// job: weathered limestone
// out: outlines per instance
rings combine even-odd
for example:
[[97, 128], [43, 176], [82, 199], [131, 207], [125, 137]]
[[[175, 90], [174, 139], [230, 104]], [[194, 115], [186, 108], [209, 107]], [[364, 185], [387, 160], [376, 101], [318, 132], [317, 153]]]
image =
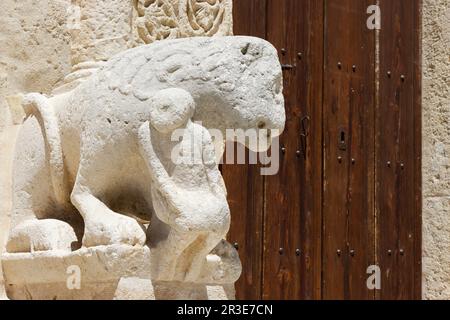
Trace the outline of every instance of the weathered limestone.
[[80, 63], [92, 61], [106, 61], [114, 55], [132, 47], [132, 1], [114, 0], [105, 1], [73, 0], [69, 12], [71, 39], [71, 60], [73, 67]]
[[450, 78], [450, 64], [449, 60], [450, 44], [450, 0], [425, 0], [423, 4], [423, 151], [423, 282], [424, 299], [450, 299]]
[[[118, 243], [143, 244], [143, 236], [134, 220], [108, 212], [111, 225], [122, 225], [121, 229], [103, 228], [103, 222], [96, 218], [97, 214], [84, 216], [84, 212], [108, 211], [102, 207], [91, 207], [83, 203], [93, 201], [93, 193], [119, 211], [129, 212], [130, 201], [147, 215], [150, 211], [151, 199], [120, 199], [121, 193], [135, 190], [135, 195], [144, 198], [150, 197], [149, 182], [152, 178], [143, 160], [146, 156], [138, 147], [138, 129], [147, 121], [152, 121], [152, 108], [158, 105], [152, 102], [161, 90], [179, 88], [187, 91], [195, 102], [196, 110], [193, 120], [202, 122], [205, 128], [223, 130], [223, 137], [227, 128], [254, 129], [275, 129], [281, 132], [285, 122], [283, 104], [281, 70], [275, 49], [265, 41], [248, 37], [225, 37], [216, 39], [204, 38], [166, 41], [128, 51], [112, 59], [97, 73], [71, 93], [48, 98], [39, 94], [27, 94], [23, 103], [28, 116], [18, 140], [15, 163], [15, 205], [13, 209], [13, 226], [33, 217], [44, 218], [72, 217], [74, 209], [69, 201], [81, 212], [85, 220], [85, 242], [88, 246]], [[43, 151], [48, 148], [50, 161], [46, 163]], [[219, 150], [223, 150], [224, 141], [216, 141]], [[142, 212], [130, 212], [134, 215], [142, 215]], [[122, 233], [125, 238], [120, 238], [117, 232]], [[41, 133], [44, 129], [45, 138]]]
[[0, 5], [0, 43], [3, 43], [0, 47], [0, 127], [11, 125], [6, 114], [8, 107], [6, 97], [26, 92], [40, 92], [49, 93], [62, 79], [70, 71], [70, 62], [68, 58], [70, 51], [70, 35], [66, 27], [66, 10], [71, 0], [16, 1], [12, 0], [1, 0]]
[[72, 65], [92, 61], [106, 61], [114, 55], [127, 49], [144, 43], [148, 44], [159, 40], [172, 39], [196, 36], [227, 36], [232, 35], [232, 0], [210, 0], [206, 1], [192, 0], [132, 0], [128, 1], [118, 0], [100, 1], [72, 0], [70, 10], [68, 10], [72, 40], [71, 48], [72, 52]]
[[133, 277], [128, 279], [124, 277], [120, 280], [114, 293], [113, 300], [233, 300], [235, 295], [235, 290], [233, 285], [204, 285], [186, 284], [177, 282], [173, 283], [164, 283], [152, 282], [151, 280]]
[[[102, 246], [91, 248], [85, 248], [72, 252], [53, 250], [55, 251], [43, 251], [31, 253], [7, 254], [3, 257], [3, 267], [7, 276], [7, 290], [9, 298], [16, 299], [112, 299], [120, 278], [129, 276], [142, 277], [148, 276], [148, 271], [151, 265], [149, 249], [144, 247], [138, 249], [130, 246], [117, 245], [108, 247]], [[79, 269], [79, 289], [77, 283], [78, 279], [73, 277]]]
[[[21, 146], [28, 143], [42, 146], [40, 155], [46, 148], [50, 150], [50, 161], [42, 167], [49, 175], [37, 174], [42, 179], [51, 182], [42, 188], [37, 184], [31, 187], [31, 194], [50, 195], [50, 207], [41, 207], [44, 213], [27, 211], [26, 204], [22, 209], [23, 216], [15, 216], [13, 223], [14, 228], [9, 238], [8, 251], [12, 253], [4, 272], [13, 272], [10, 261], [30, 261], [28, 268], [35, 266], [35, 253], [50, 249], [65, 255], [80, 247], [83, 234], [83, 224], [79, 217], [71, 216], [75, 209], [70, 205], [64, 204], [70, 194], [64, 194], [66, 184], [70, 183], [62, 173], [66, 169], [62, 159], [62, 143], [55, 112], [46, 97], [41, 94], [28, 95], [23, 102], [19, 92], [53, 92], [52, 103], [59, 105], [60, 101], [72, 96], [71, 91], [92, 77], [112, 56], [131, 47], [168, 38], [164, 35], [148, 39], [155, 33], [161, 35], [170, 16], [167, 4], [174, 14], [177, 31], [173, 38], [193, 36], [232, 35], [232, 0], [202, 1], [193, 0], [147, 1], [120, 1], [49, 0], [38, 4], [30, 1], [14, 2], [6, 0], [1, 5], [9, 20], [3, 22], [0, 36], [6, 37], [4, 43], [10, 44], [12, 39], [18, 38], [17, 45], [5, 46], [6, 55], [0, 57], [3, 66], [10, 67], [0, 74], [0, 88], [2, 97], [0, 115], [2, 149], [3, 153], [1, 194], [2, 211], [0, 222], [0, 241], [7, 236], [6, 229], [9, 225], [9, 213], [11, 209], [11, 157], [18, 127], [12, 127], [13, 122], [20, 125], [25, 115], [23, 108], [27, 110], [28, 116], [39, 120], [45, 136], [31, 134], [31, 141], [19, 140], [17, 145]], [[216, 274], [214, 281], [235, 281], [240, 274], [240, 264], [237, 256], [230, 246], [219, 245], [215, 250], [222, 255], [207, 257], [204, 269], [209, 274]], [[141, 233], [136, 242], [143, 243], [146, 236], [142, 233], [143, 225], [136, 224], [136, 219], [141, 223], [147, 223], [125, 208], [121, 208], [134, 218], [117, 215], [109, 220], [121, 226], [121, 230], [109, 230], [108, 237], [111, 243], [123, 242], [123, 234], [132, 225], [133, 233]], [[31, 69], [25, 61], [29, 59], [25, 52], [30, 52], [30, 45], [21, 57], [16, 54], [30, 35], [39, 47], [56, 51], [51, 53], [34, 49], [32, 64], [46, 68], [45, 63], [39, 63], [40, 54], [50, 64], [54, 64], [52, 71], [44, 70], [31, 77]], [[23, 159], [35, 165], [28, 166], [23, 162], [24, 176], [37, 172], [32, 169], [41, 168], [42, 163], [33, 163], [35, 154], [30, 153], [31, 158]], [[11, 296], [24, 298], [28, 294], [15, 285], [9, 292]], [[19, 20], [25, 33], [16, 33], [15, 19]], [[57, 291], [58, 283], [48, 283], [45, 292], [51, 292], [52, 284]], [[41, 219], [41, 214], [51, 219], [39, 220], [27, 218], [33, 215]], [[201, 282], [209, 281], [210, 277], [200, 273]], [[32, 205], [38, 208], [46, 203], [37, 200]], [[72, 64], [72, 72], [64, 77], [67, 73], [69, 60]], [[31, 251], [18, 259], [15, 253]], [[221, 180], [216, 167], [212, 175]], [[27, 202], [16, 201], [16, 209]], [[38, 289], [32, 296], [43, 297]], [[13, 75], [19, 80], [14, 83], [9, 78]], [[24, 72], [17, 72], [17, 67], [24, 66]], [[21, 178], [15, 178], [15, 185], [20, 184]], [[77, 297], [88, 297], [84, 292]], [[44, 33], [35, 37], [41, 29]], [[225, 201], [225, 212], [229, 212]], [[206, 248], [214, 247], [211, 242]], [[32, 30], [26, 27], [32, 23]], [[58, 80], [51, 80], [55, 74]], [[0, 277], [0, 291], [3, 285]], [[24, 17], [20, 12], [28, 12]], [[22, 133], [27, 131], [26, 125]], [[10, 60], [4, 61], [4, 56]]]
[[[0, 256], [3, 252], [6, 241], [10, 224], [9, 218], [12, 207], [12, 197], [11, 193], [12, 185], [12, 159], [11, 154], [12, 154], [16, 136], [20, 126], [14, 125], [10, 125], [12, 126], [0, 128], [0, 203]], [[0, 300], [6, 298], [3, 283], [3, 274], [1, 270], [1, 259], [0, 262]]]
[[[85, 299], [108, 300], [114, 299], [121, 300], [136, 299], [140, 300], [167, 299], [234, 299], [234, 283], [221, 283], [216, 279], [206, 279], [201, 283], [171, 282], [152, 281], [151, 271], [153, 263], [149, 247], [138, 248], [125, 245], [114, 245], [112, 246], [100, 246], [92, 248], [83, 248], [74, 252], [60, 251], [44, 251], [31, 253], [11, 254], [4, 254], [3, 261], [5, 271], [8, 275], [7, 284], [7, 291], [10, 299]], [[207, 260], [214, 260], [220, 258], [216, 255], [210, 255]], [[229, 265], [223, 265], [223, 269], [229, 270]], [[207, 276], [208, 269], [204, 269], [203, 275]], [[77, 272], [79, 272], [79, 285], [77, 281]]]
[[233, 34], [232, 5], [232, 0], [213, 0], [207, 1], [185, 0], [135, 0], [135, 7], [137, 17], [135, 21], [136, 28], [139, 36], [139, 41], [143, 41], [149, 43], [159, 40], [180, 38], [198, 36], [228, 36]]
[[[230, 226], [230, 213], [226, 198], [226, 189], [216, 162], [214, 147], [210, 134], [205, 128], [190, 121], [195, 111], [195, 102], [188, 91], [173, 88], [159, 91], [152, 97], [149, 123], [144, 123], [139, 129], [139, 144], [152, 180], [152, 202], [155, 213], [158, 218], [151, 222], [148, 234], [154, 262], [158, 260], [153, 269], [153, 279], [160, 281], [186, 281], [197, 282], [203, 266], [205, 258], [227, 234]], [[174, 158], [174, 152], [178, 152], [170, 174], [159, 158]], [[181, 143], [172, 141], [175, 130], [179, 130], [182, 135]], [[190, 255], [185, 254], [186, 250], [192, 251]], [[160, 146], [159, 153], [155, 147]]]
[[[42, 0], [38, 1], [24, 0], [20, 1], [10, 0], [1, 0], [0, 5], [0, 44], [0, 106], [0, 255], [3, 251], [5, 242], [8, 235], [11, 200], [12, 156], [17, 133], [23, 118], [22, 108], [14, 96], [22, 92], [40, 92], [49, 93], [70, 70], [70, 62], [68, 58], [70, 51], [70, 36], [65, 26], [66, 22], [66, 9], [71, 0]], [[4, 295], [1, 271], [0, 273], [0, 300]]]
[[[15, 152], [12, 221], [12, 225], [3, 267], [10, 297], [18, 298], [47, 298], [52, 295], [62, 297], [62, 282], [36, 276], [38, 283], [32, 287], [15, 275], [23, 269], [43, 270], [38, 252], [48, 252], [52, 259], [49, 265], [59, 259], [65, 267], [72, 256], [84, 251], [70, 251], [79, 247], [95, 249], [105, 245], [107, 250], [118, 245], [126, 245], [138, 251], [149, 246], [152, 264], [147, 276], [157, 288], [171, 296], [173, 283], [183, 283], [188, 296], [194, 295], [199, 286], [230, 286], [240, 277], [241, 267], [236, 250], [224, 240], [230, 226], [230, 216], [224, 184], [218, 168], [216, 150], [222, 153], [225, 141], [215, 140], [215, 146], [207, 129], [221, 130], [225, 138], [225, 129], [251, 129], [269, 136], [266, 145], [249, 145], [267, 150], [273, 137], [283, 131], [285, 121], [281, 69], [276, 50], [266, 41], [250, 37], [223, 37], [168, 40], [126, 51], [112, 58], [72, 91], [51, 97], [36, 93], [24, 95], [22, 103], [27, 118], [19, 135]], [[100, 276], [90, 277], [88, 272], [86, 283], [90, 287], [99, 281]], [[103, 294], [103, 288], [94, 298], [104, 298]], [[174, 140], [172, 135], [181, 129], [181, 134]], [[120, 276], [113, 279], [118, 284]]]
[[[74, 252], [60, 251], [55, 251], [15, 254], [6, 254], [3, 258], [5, 271], [8, 275], [7, 291], [11, 299], [119, 299], [137, 299], [141, 300], [164, 299], [232, 299], [234, 295], [234, 287], [232, 283], [221, 283], [216, 279], [204, 279], [203, 283], [196, 284], [181, 282], [160, 282], [151, 280], [152, 261], [150, 251], [148, 247], [137, 248], [124, 245], [116, 245], [114, 246], [101, 246], [93, 248], [83, 248]], [[74, 276], [78, 269], [80, 273], [80, 283], [78, 288]], [[218, 255], [210, 255], [207, 260], [218, 260]], [[230, 265], [223, 265], [220, 270], [229, 270]], [[209, 270], [205, 269], [202, 274], [206, 276]]]
[[8, 242], [5, 250], [10, 253], [32, 252], [39, 251], [45, 251], [49, 248], [56, 250], [66, 251], [70, 252], [72, 249], [72, 244], [77, 242], [77, 238], [72, 228], [65, 223], [58, 220], [47, 219], [37, 222], [33, 220], [28, 220], [18, 225], [10, 232]]
[[103, 1], [73, 0], [67, 10], [68, 26], [71, 36], [71, 54], [72, 72], [64, 78], [64, 84], [53, 91], [55, 94], [71, 90], [86, 79], [114, 55], [133, 47], [161, 40], [198, 36], [225, 36], [232, 35], [232, 0], [211, 0], [207, 1], [191, 0], [117, 0]]

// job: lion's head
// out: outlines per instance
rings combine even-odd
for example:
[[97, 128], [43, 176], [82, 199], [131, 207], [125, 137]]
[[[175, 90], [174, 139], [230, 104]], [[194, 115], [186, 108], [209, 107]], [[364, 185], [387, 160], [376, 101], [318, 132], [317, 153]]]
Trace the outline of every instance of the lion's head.
[[[132, 94], [141, 102], [148, 101], [156, 91], [168, 88], [180, 88], [190, 92], [197, 106], [194, 120], [199, 121], [208, 129], [219, 129], [225, 134], [225, 129], [243, 129], [269, 130], [273, 137], [281, 133], [285, 124], [285, 115], [282, 78], [282, 72], [276, 50], [269, 42], [253, 37], [216, 37], [168, 40], [162, 41], [127, 51], [110, 60], [104, 69], [103, 76], [113, 80], [109, 83], [110, 89], [118, 90], [123, 94]], [[247, 145], [252, 149], [256, 149], [256, 145]], [[110, 76], [112, 72], [117, 76]]]

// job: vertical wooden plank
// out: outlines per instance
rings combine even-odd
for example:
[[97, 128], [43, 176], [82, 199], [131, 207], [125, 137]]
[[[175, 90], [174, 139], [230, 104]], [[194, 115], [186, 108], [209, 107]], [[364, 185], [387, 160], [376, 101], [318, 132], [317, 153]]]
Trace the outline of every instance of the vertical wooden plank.
[[323, 47], [323, 7], [321, 2], [314, 1], [280, 0], [270, 0], [268, 4], [267, 31], [267, 40], [273, 43], [280, 52], [280, 60], [285, 64], [293, 65], [294, 69], [284, 71], [284, 92], [286, 104], [287, 120], [285, 131], [280, 140], [282, 152], [279, 174], [275, 176], [266, 177], [265, 190], [265, 233], [263, 282], [263, 299], [320, 299], [321, 293], [321, 164], [322, 160], [321, 147], [322, 83]]
[[236, 284], [236, 295], [237, 299], [253, 300], [261, 300], [262, 272], [263, 220], [263, 178], [260, 174], [259, 167], [255, 165], [235, 165], [223, 165], [222, 170], [228, 193], [228, 200], [232, 217], [232, 222], [228, 238], [229, 241], [237, 246], [243, 269], [241, 277]]
[[367, 287], [367, 268], [375, 263], [375, 210], [374, 205], [375, 179], [374, 175], [375, 143], [375, 58], [375, 31], [367, 28], [367, 8], [374, 3], [370, 0], [352, 0], [350, 9], [354, 9], [355, 20], [350, 37], [351, 45], [347, 45], [351, 51], [351, 61], [348, 65], [350, 74], [350, 111], [349, 116], [350, 132], [348, 145], [349, 167], [349, 183], [348, 198], [349, 210], [348, 243], [347, 247], [350, 251], [348, 285], [349, 291], [347, 295], [347, 299], [366, 299], [371, 300], [375, 297], [374, 292]]
[[375, 64], [375, 40], [373, 30], [369, 30], [366, 25], [368, 1], [354, 0], [327, 0], [325, 8], [325, 58], [324, 81], [324, 170], [323, 229], [323, 299], [374, 299], [374, 293], [366, 287], [367, 267], [375, 263], [374, 220], [374, 124]]
[[298, 64], [297, 80], [298, 88], [298, 99], [303, 117], [310, 117], [305, 129], [301, 123], [302, 130], [306, 129], [306, 156], [303, 160], [301, 171], [301, 189], [300, 199], [301, 205], [300, 220], [300, 245], [302, 253], [300, 280], [301, 299], [321, 299], [322, 276], [322, 157], [323, 74], [324, 1], [304, 0], [298, 13], [298, 23], [297, 28], [299, 42], [298, 47], [302, 57]]
[[[238, 244], [239, 252], [243, 267], [242, 276], [236, 285], [237, 299], [247, 299], [252, 300], [261, 299], [262, 275], [263, 215], [263, 188], [264, 178], [260, 175], [259, 166], [245, 164], [247, 165], [222, 165], [222, 172], [228, 191], [228, 197], [232, 218], [232, 223], [228, 238], [229, 242]], [[266, 0], [234, 0], [233, 4], [234, 26], [234, 34], [239, 35], [249, 35], [264, 38], [266, 27]]]
[[[298, 299], [298, 272], [294, 271], [292, 267], [297, 265], [294, 245], [289, 238], [289, 227], [292, 222], [299, 231], [299, 225], [297, 219], [299, 211], [299, 172], [295, 153], [299, 140], [290, 132], [299, 132], [298, 121], [293, 112], [299, 113], [298, 107], [293, 105], [291, 96], [293, 91], [292, 84], [294, 70], [285, 70], [283, 74], [285, 103], [287, 120], [284, 134], [280, 138], [280, 145], [283, 152], [272, 150], [272, 152], [280, 152], [280, 168], [277, 176], [266, 177], [265, 190], [265, 226], [263, 266], [263, 299]], [[293, 60], [295, 49], [292, 43], [288, 43], [288, 33], [292, 33], [292, 29], [287, 27], [288, 23], [287, 18], [288, 13], [291, 9], [289, 0], [268, 0], [267, 33], [267, 39], [278, 49], [281, 62], [287, 64], [294, 64]], [[291, 188], [287, 188], [288, 184]], [[279, 252], [281, 248], [283, 252]]]
[[417, 110], [420, 106], [415, 88], [418, 78], [416, 63], [418, 40], [415, 33], [418, 13], [417, 1], [381, 0], [382, 26], [380, 33], [380, 103], [377, 113], [377, 180], [378, 250], [378, 258], [383, 275], [382, 282], [381, 299], [409, 299], [418, 298], [417, 270], [420, 257], [419, 248], [420, 234], [418, 217], [420, 213], [417, 203], [417, 193], [421, 193], [417, 185], [419, 177], [417, 162], [421, 160], [418, 148], [418, 133], [414, 126], [418, 124]]

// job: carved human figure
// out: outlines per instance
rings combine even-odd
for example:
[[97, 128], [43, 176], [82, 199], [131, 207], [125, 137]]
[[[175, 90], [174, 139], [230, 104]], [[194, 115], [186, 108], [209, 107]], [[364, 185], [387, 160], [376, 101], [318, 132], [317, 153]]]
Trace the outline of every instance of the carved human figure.
[[[153, 206], [158, 219], [151, 224], [148, 237], [153, 259], [159, 262], [154, 264], [153, 279], [163, 281], [187, 281], [194, 282], [198, 279], [207, 256], [225, 237], [229, 229], [230, 221], [230, 213], [226, 197], [226, 190], [216, 160], [213, 143], [209, 132], [202, 126], [191, 121], [194, 111], [195, 102], [189, 93], [180, 89], [168, 89], [158, 92], [152, 99], [152, 108], [150, 114], [150, 123], [143, 124], [139, 131], [139, 140], [141, 151], [145, 158], [152, 180], [152, 196]], [[181, 135], [181, 142], [174, 141], [174, 136], [177, 132]], [[160, 158], [169, 159], [164, 166]]]

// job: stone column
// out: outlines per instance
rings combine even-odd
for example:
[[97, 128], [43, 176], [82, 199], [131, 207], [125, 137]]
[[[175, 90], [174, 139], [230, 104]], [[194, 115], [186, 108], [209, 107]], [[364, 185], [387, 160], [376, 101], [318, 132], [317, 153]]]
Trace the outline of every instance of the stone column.
[[72, 72], [64, 78], [64, 85], [54, 89], [53, 93], [56, 94], [71, 90], [88, 77], [99, 67], [113, 56], [132, 47], [133, 45], [133, 0], [71, 0], [71, 4], [67, 11], [67, 24], [71, 37], [71, 45], [70, 60], [72, 67]]
[[123, 51], [131, 47], [132, 33], [132, 16], [133, 8], [131, 0], [72, 0], [70, 28], [72, 37], [71, 50], [71, 61], [73, 66], [83, 63], [89, 62], [106, 61], [114, 55]]

